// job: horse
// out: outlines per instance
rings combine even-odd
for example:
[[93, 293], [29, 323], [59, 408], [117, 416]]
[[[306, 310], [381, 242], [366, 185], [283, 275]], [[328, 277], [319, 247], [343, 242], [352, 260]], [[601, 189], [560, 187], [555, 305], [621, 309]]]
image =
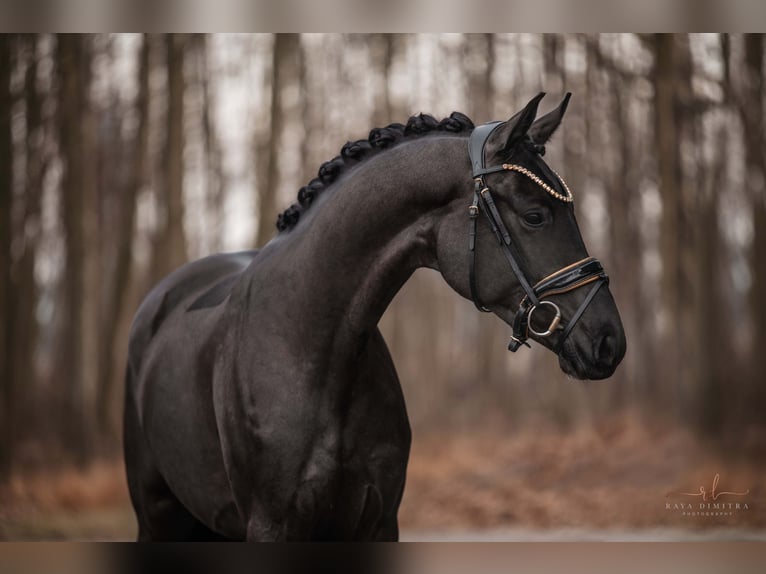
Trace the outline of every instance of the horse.
[[457, 111], [440, 121], [424, 113], [370, 132], [369, 138], [346, 143], [338, 156], [322, 165], [316, 178], [299, 190], [298, 201], [279, 216], [276, 235], [260, 250], [208, 256], [174, 270], [150, 291], [136, 312], [129, 337], [124, 415], [124, 452], [130, 496], [138, 521], [138, 540], [236, 540], [259, 541], [351, 540], [399, 540], [397, 514], [403, 493], [412, 433], [394, 362], [376, 325], [394, 296], [418, 267], [436, 269], [453, 290], [514, 328], [509, 349], [514, 351], [531, 339], [555, 352], [563, 372], [578, 379], [609, 378], [625, 354], [625, 333], [601, 263], [589, 256], [575, 220], [571, 191], [542, 158], [544, 147], [563, 119], [569, 93], [558, 107], [537, 119], [542, 92], [509, 120], [477, 126]]

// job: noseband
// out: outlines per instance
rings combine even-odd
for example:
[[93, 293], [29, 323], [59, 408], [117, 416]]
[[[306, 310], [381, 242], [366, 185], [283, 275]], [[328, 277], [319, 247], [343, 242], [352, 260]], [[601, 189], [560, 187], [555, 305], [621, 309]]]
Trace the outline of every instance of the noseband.
[[[523, 345], [530, 346], [526, 341], [531, 334], [544, 338], [562, 330], [553, 351], [559, 355], [565, 341], [595, 296], [601, 286], [608, 283], [608, 278], [600, 262], [591, 256], [565, 267], [542, 279], [532, 286], [519, 265], [517, 250], [497, 208], [485, 179], [487, 175], [503, 171], [515, 171], [528, 177], [555, 198], [568, 203], [573, 202], [573, 196], [564, 182], [560, 179], [566, 195], [560, 194], [527, 168], [514, 164], [505, 164], [485, 167], [484, 148], [492, 132], [504, 122], [492, 122], [475, 128], [469, 139], [469, 153], [475, 185], [472, 204], [469, 208], [469, 280], [471, 295], [475, 305], [481, 312], [490, 312], [480, 301], [477, 290], [475, 264], [476, 258], [475, 243], [478, 215], [480, 211], [484, 213], [513, 271], [525, 293], [514, 319], [512, 336], [508, 348], [513, 353]], [[562, 324], [561, 312], [558, 306], [545, 298], [575, 290], [589, 284], [593, 284], [585, 298], [568, 322]], [[530, 325], [533, 314], [542, 307], [550, 307], [555, 316], [545, 330], [537, 331]]]

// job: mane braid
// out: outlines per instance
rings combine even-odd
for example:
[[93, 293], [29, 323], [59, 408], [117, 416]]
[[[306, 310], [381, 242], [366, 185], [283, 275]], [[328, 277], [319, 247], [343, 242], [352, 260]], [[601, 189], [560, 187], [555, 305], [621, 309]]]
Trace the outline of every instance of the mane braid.
[[316, 177], [298, 191], [297, 201], [279, 215], [276, 224], [279, 232], [290, 231], [297, 225], [303, 212], [309, 209], [319, 195], [336, 181], [349, 168], [376, 154], [400, 143], [435, 133], [460, 133], [473, 131], [474, 125], [468, 117], [458, 112], [453, 112], [450, 116], [439, 121], [429, 114], [421, 114], [410, 117], [405, 125], [398, 123], [393, 123], [385, 127], [371, 129], [368, 138], [346, 143], [342, 148], [339, 155], [321, 165]]

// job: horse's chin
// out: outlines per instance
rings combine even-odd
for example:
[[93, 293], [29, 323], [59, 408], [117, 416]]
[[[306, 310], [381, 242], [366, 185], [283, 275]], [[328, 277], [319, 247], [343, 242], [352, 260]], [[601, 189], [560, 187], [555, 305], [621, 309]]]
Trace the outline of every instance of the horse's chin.
[[615, 371], [616, 365], [603, 366], [591, 362], [584, 358], [574, 345], [567, 341], [559, 355], [559, 364], [562, 371], [569, 376], [581, 380], [601, 380], [610, 377]]
[[580, 362], [573, 358], [563, 356], [563, 354], [559, 356], [559, 364], [562, 371], [567, 375], [573, 378], [581, 380], [588, 380], [589, 378], [586, 373]]

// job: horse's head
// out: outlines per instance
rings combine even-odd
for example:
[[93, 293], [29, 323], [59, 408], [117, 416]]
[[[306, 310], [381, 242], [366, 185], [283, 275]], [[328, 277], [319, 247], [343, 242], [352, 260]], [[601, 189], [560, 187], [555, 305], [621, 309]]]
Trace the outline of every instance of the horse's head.
[[608, 280], [599, 262], [589, 257], [575, 219], [571, 193], [563, 182], [543, 160], [544, 146], [560, 124], [568, 103], [569, 94], [557, 109], [535, 120], [541, 93], [509, 121], [477, 127], [471, 137], [472, 189], [465, 189], [455, 207], [445, 214], [437, 230], [437, 251], [438, 267], [448, 283], [458, 292], [474, 301], [479, 308], [493, 312], [515, 329], [509, 349], [516, 350], [528, 337], [555, 351], [564, 372], [581, 379], [602, 379], [611, 375], [624, 356], [626, 345], [624, 332], [617, 308], [608, 287]]

